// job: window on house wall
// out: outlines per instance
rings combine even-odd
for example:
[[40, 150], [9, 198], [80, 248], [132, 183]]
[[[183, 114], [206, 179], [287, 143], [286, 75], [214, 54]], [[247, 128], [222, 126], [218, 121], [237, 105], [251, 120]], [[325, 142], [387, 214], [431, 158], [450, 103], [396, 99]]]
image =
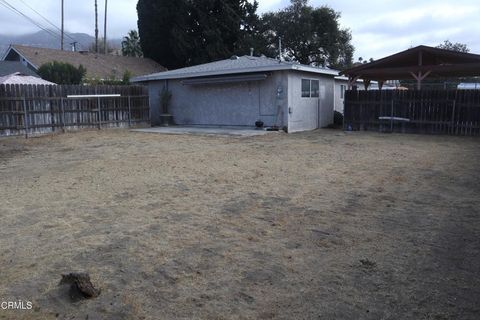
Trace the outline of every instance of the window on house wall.
[[319, 97], [319, 80], [302, 79], [302, 97]]
[[311, 97], [319, 97], [319, 80], [311, 80]]
[[340, 87], [340, 91], [341, 99], [344, 99], [345, 95], [346, 86], [345, 85], [341, 85]]
[[310, 80], [306, 79], [302, 79], [302, 91], [301, 96], [304, 97], [310, 97]]

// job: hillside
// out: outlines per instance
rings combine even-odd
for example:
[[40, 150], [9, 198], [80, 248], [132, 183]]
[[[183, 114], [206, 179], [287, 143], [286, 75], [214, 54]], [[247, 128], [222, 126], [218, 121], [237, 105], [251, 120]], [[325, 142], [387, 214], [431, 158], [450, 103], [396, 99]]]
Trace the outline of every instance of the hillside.
[[[60, 48], [60, 41], [45, 31], [40, 31], [38, 32], [29, 34], [12, 36], [10, 35], [4, 35], [0, 34], [0, 56], [3, 54], [10, 44], [16, 44], [39, 47], [58, 49]], [[84, 33], [67, 33], [71, 38], [65, 36], [65, 41], [66, 49], [71, 49], [69, 43], [73, 42], [72, 38], [78, 42], [77, 46], [77, 50], [88, 50], [89, 45], [94, 42], [95, 38], [94, 37]], [[109, 41], [110, 45], [116, 48], [121, 48], [121, 39], [113, 39]]]

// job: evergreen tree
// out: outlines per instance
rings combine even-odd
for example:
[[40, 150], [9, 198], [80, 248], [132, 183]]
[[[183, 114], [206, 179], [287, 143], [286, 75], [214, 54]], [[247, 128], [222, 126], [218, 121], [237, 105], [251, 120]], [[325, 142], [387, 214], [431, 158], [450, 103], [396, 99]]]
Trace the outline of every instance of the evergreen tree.
[[247, 54], [252, 41], [246, 39], [252, 36], [254, 27], [252, 23], [259, 17], [255, 13], [258, 6], [256, 1], [251, 3], [247, 0], [138, 0], [137, 9], [139, 18], [138, 23], [142, 49], [145, 56], [153, 59], [170, 69], [178, 68], [227, 58], [238, 52], [239, 53]]

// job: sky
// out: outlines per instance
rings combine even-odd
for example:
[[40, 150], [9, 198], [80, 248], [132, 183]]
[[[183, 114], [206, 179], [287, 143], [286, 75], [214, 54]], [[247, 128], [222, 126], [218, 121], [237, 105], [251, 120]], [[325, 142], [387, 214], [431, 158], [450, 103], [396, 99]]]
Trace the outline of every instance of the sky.
[[[473, 53], [480, 53], [480, 18], [480, 0], [458, 0], [454, 1], [430, 0], [375, 1], [367, 0], [310, 0], [310, 4], [314, 6], [328, 5], [341, 14], [341, 27], [351, 29], [355, 49], [355, 61], [358, 57], [378, 59], [390, 54], [421, 44], [435, 46], [448, 39], [453, 42], [466, 43]], [[1, 3], [6, 1], [24, 13], [44, 24], [47, 23], [29, 8], [25, 4], [31, 7], [50, 20], [56, 25], [60, 27], [60, 0], [0, 0], [0, 34], [20, 34], [38, 31], [38, 28], [23, 18], [5, 8]], [[109, 0], [108, 38], [121, 38], [131, 29], [136, 29], [137, 23], [136, 6], [137, 0]], [[81, 32], [94, 35], [94, 0], [65, 0], [65, 29], [70, 32]], [[290, 0], [259, 0], [259, 12], [276, 11], [288, 5]], [[104, 0], [99, 0], [99, 30], [103, 33]]]

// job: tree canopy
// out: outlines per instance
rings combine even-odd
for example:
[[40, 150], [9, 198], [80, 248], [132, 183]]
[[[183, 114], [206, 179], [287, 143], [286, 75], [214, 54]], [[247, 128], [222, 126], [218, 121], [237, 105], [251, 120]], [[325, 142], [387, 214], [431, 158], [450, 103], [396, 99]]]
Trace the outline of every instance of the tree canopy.
[[340, 13], [326, 6], [316, 8], [309, 5], [307, 0], [292, 0], [290, 6], [281, 11], [268, 13], [260, 17], [257, 13], [258, 3], [244, 0], [139, 0], [137, 5], [140, 42], [144, 55], [171, 69], [183, 67], [227, 58], [231, 56], [248, 54], [252, 47], [257, 54], [264, 54], [271, 57], [279, 56], [278, 41], [280, 37], [284, 45], [281, 58], [297, 61], [306, 64], [323, 65], [338, 68], [349, 67], [352, 63], [354, 49], [351, 43], [351, 32], [339, 26]]
[[340, 14], [329, 7], [323, 6], [316, 8], [309, 5], [307, 0], [292, 0], [291, 5], [280, 11], [272, 13], [268, 13], [263, 16], [263, 24], [265, 28], [263, 32], [271, 48], [278, 50], [278, 38], [281, 38], [283, 47], [282, 53], [287, 59], [297, 61], [304, 64], [310, 64], [327, 66], [335, 68], [345, 68], [352, 64], [354, 48], [351, 42], [351, 34], [349, 30], [340, 28], [339, 23]]
[[42, 65], [38, 70], [38, 74], [40, 75], [42, 79], [58, 84], [81, 84], [86, 74], [86, 69], [80, 64], [78, 68], [68, 63], [54, 61]]
[[447, 40], [446, 39], [443, 43], [438, 45], [437, 48], [454, 51], [466, 53], [468, 53], [471, 51], [470, 50], [466, 44], [460, 43], [452, 43], [451, 41]]
[[140, 41], [144, 55], [155, 60], [168, 68], [178, 68], [225, 58], [234, 54], [239, 45], [243, 43], [242, 38], [252, 30], [248, 24], [253, 19], [249, 16], [254, 14], [258, 5], [256, 1], [252, 4], [247, 0], [139, 0], [137, 6]]

